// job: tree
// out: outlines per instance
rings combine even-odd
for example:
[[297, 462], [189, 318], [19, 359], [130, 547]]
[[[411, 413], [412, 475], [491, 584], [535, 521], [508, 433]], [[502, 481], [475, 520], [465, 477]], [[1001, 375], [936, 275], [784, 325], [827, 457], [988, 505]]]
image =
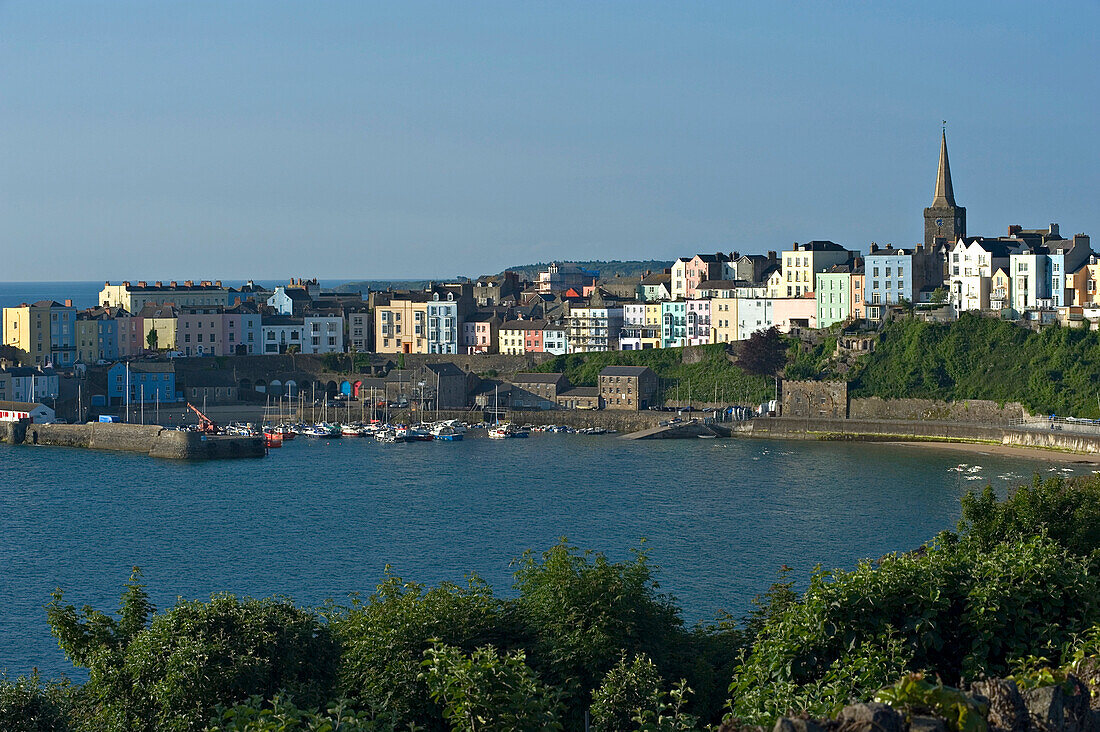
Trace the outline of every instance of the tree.
[[158, 344], [159, 338], [157, 330], [154, 328], [149, 331], [146, 338], [148, 346], [150, 350], [154, 351], [158, 350]]
[[947, 302], [949, 295], [948, 289], [944, 286], [939, 286], [931, 293], [930, 302], [934, 304], [941, 305]]
[[753, 374], [768, 376], [776, 376], [786, 363], [786, 354], [787, 346], [777, 328], [772, 325], [771, 329], [755, 331], [747, 340], [741, 343], [736, 363], [744, 370]]

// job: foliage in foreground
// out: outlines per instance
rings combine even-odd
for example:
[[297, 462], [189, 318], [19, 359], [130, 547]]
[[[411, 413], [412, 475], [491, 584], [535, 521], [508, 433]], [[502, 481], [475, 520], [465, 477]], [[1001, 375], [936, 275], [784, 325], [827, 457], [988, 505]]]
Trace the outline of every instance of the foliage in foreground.
[[70, 659], [90, 672], [84, 686], [43, 683], [38, 677], [0, 681], [0, 728], [20, 731], [217, 730], [221, 732], [546, 729], [582, 729], [586, 711], [595, 730], [692, 730], [719, 723], [723, 707], [742, 722], [769, 724], [792, 710], [823, 716], [854, 699], [882, 698], [909, 710], [930, 710], [946, 718], [953, 732], [980, 732], [980, 711], [944, 684], [1011, 673], [1021, 688], [1057, 684], [1069, 671], [1100, 673], [1100, 587], [1093, 569], [1097, 543], [1094, 514], [1100, 478], [1038, 481], [1000, 502], [990, 491], [966, 496], [958, 535], [946, 533], [924, 548], [843, 571], [816, 571], [800, 594], [785, 576], [746, 619], [685, 630], [674, 600], [660, 593], [644, 550], [622, 563], [563, 544], [516, 561], [515, 599], [498, 599], [482, 581], [428, 588], [389, 575], [373, 594], [346, 607], [299, 608], [284, 600], [250, 600], [217, 595], [208, 602], [181, 601], [165, 612], [155, 612], [136, 573], [127, 585], [117, 616], [65, 604], [59, 592], [47, 609], [51, 628]]

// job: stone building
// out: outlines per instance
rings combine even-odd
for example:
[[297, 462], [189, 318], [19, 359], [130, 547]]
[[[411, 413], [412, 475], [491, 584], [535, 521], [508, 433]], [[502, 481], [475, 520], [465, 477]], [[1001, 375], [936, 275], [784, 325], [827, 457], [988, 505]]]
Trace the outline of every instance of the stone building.
[[609, 366], [600, 371], [599, 378], [599, 395], [606, 409], [612, 409], [638, 411], [647, 409], [655, 403], [658, 387], [658, 377], [649, 367], [623, 366]]
[[782, 385], [782, 393], [781, 416], [797, 418], [848, 419], [847, 381], [791, 381], [783, 380]]
[[511, 379], [513, 386], [511, 400], [511, 404], [513, 408], [545, 409], [557, 409], [557, 399], [558, 395], [570, 389], [570, 383], [563, 373], [520, 373]]
[[925, 248], [952, 246], [957, 241], [966, 237], [966, 209], [956, 204], [953, 191], [946, 141], [945, 130], [941, 138], [941, 148], [933, 204], [924, 210]]

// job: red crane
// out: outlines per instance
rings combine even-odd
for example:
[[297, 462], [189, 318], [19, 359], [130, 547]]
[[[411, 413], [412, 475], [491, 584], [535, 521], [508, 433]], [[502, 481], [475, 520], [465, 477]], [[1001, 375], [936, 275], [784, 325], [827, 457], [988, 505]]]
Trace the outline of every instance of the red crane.
[[218, 432], [218, 427], [216, 423], [208, 417], [200, 410], [192, 404], [187, 403], [187, 407], [194, 411], [198, 416], [200, 421], [199, 425], [201, 433], [214, 434]]

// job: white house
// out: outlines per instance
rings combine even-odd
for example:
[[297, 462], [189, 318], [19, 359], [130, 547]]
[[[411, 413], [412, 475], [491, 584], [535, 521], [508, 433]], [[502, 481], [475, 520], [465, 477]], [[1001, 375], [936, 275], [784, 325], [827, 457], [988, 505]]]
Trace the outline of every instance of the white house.
[[22, 419], [28, 419], [35, 424], [48, 424], [56, 421], [54, 410], [40, 403], [32, 403], [16, 401], [0, 401], [0, 421], [18, 421]]
[[341, 354], [344, 350], [344, 319], [342, 315], [306, 314], [303, 319], [303, 339], [302, 352], [316, 354], [331, 353], [336, 352]]

